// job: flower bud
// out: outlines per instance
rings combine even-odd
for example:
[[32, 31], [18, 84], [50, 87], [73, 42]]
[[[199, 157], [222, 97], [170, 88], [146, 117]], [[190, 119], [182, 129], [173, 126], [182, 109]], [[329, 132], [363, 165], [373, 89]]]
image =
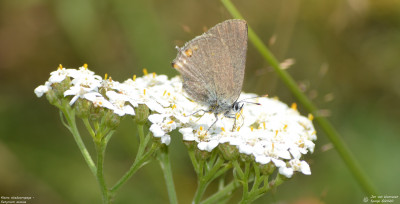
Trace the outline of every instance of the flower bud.
[[46, 97], [50, 104], [54, 105], [58, 103], [59, 102], [58, 98], [59, 99], [56, 94], [54, 90], [52, 89], [51, 89], [46, 93]]
[[71, 86], [71, 81], [69, 77], [66, 77], [64, 80], [59, 83], [56, 83], [52, 84], [53, 88], [53, 90], [54, 90], [57, 97], [59, 98], [63, 98], [64, 96], [64, 92], [68, 90]]
[[116, 114], [114, 114], [114, 112], [110, 110], [108, 111], [106, 111], [106, 113], [104, 117], [105, 117], [105, 125], [110, 128], [113, 129], [117, 128], [119, 126], [121, 119], [121, 117]]
[[136, 121], [136, 123], [144, 125], [142, 124], [145, 124], [147, 122], [149, 114], [150, 114], [149, 110], [147, 106], [143, 104], [139, 104], [135, 111], [136, 115], [135, 117]]
[[259, 165], [261, 174], [265, 175], [269, 175], [273, 174], [274, 170], [275, 172], [276, 166], [272, 163], [274, 162], [269, 162], [269, 163], [261, 165], [260, 163]]
[[107, 112], [106, 109], [105, 109], [101, 107], [97, 107], [92, 105], [91, 108], [89, 118], [92, 121], [100, 120], [106, 113]]
[[218, 146], [221, 153], [225, 160], [232, 161], [237, 159], [239, 155], [239, 152], [236, 146], [230, 145], [227, 143], [223, 143]]
[[195, 155], [198, 160], [204, 160], [208, 159], [211, 155], [211, 152], [200, 150], [196, 148], [195, 151]]
[[238, 155], [240, 156], [238, 157], [242, 160], [240, 161], [249, 162], [255, 161], [255, 157], [252, 155], [250, 155], [242, 153]]
[[87, 118], [89, 117], [92, 104], [93, 103], [87, 100], [78, 99], [75, 103], [74, 107], [75, 109], [76, 115], [81, 118]]
[[183, 142], [188, 149], [189, 151], [193, 151], [196, 147], [197, 143], [193, 141], [189, 141], [183, 140]]

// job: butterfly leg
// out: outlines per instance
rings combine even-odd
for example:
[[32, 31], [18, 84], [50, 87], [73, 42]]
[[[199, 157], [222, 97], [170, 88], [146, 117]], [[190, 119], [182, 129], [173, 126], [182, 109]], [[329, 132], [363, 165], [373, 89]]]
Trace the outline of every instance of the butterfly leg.
[[207, 111], [203, 109], [200, 109], [194, 112], [187, 116], [191, 116], [201, 111], [203, 111], [203, 116]]
[[224, 113], [224, 116], [228, 118], [234, 119], [234, 124], [231, 131], [233, 132], [236, 127], [236, 114], [230, 114], [230, 111], [228, 111]]
[[218, 114], [216, 113], [214, 113], [214, 115], [216, 119], [207, 130], [207, 132], [208, 132], [210, 128], [214, 126], [218, 120]]

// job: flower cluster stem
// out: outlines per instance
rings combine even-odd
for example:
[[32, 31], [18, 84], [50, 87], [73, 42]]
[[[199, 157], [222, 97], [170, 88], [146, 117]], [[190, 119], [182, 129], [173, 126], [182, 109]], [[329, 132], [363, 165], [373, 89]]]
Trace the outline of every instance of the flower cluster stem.
[[202, 197], [209, 183], [204, 180], [205, 179], [199, 178], [198, 181], [198, 186], [195, 194], [193, 203], [196, 204], [200, 203]]
[[61, 114], [60, 115], [62, 122], [63, 120], [63, 115], [67, 121], [66, 127], [67, 127], [73, 136], [75, 141], [77, 144], [80, 151], [93, 175], [97, 175], [97, 170], [96, 166], [91, 157], [79, 133], [79, 131], [77, 127], [75, 117], [75, 113], [73, 109], [68, 105], [68, 101], [64, 100], [62, 106], [59, 107], [61, 111], [64, 114]]
[[[377, 191], [375, 187], [371, 182], [368, 177], [360, 166], [358, 162], [349, 149], [339, 134], [330, 122], [325, 118], [318, 115], [318, 109], [307, 97], [300, 89], [293, 78], [280, 66], [278, 61], [276, 58], [269, 50], [262, 41], [253, 30], [249, 27], [248, 31], [249, 39], [264, 58], [273, 68], [278, 75], [297, 99], [305, 108], [309, 112], [315, 115], [315, 119], [317, 123], [325, 133], [333, 144], [341, 157], [361, 187], [367, 194], [372, 195], [376, 195]], [[244, 19], [240, 13], [230, 0], [221, 0], [226, 9], [231, 13], [234, 18]]]
[[136, 155], [135, 160], [128, 171], [124, 174], [118, 182], [112, 187], [110, 191], [113, 193], [117, 191], [123, 184], [127, 182], [132, 175], [139, 169], [146, 164], [152, 154], [156, 151], [158, 145], [152, 144], [149, 150], [144, 153], [149, 141], [151, 136], [149, 132], [145, 137], [144, 132], [143, 125], [137, 124], [138, 131], [140, 140], [138, 151]]
[[[114, 194], [124, 183], [128, 181], [131, 176], [146, 163], [158, 147], [157, 145], [150, 143], [151, 136], [149, 132], [145, 137], [144, 133], [144, 129], [143, 125], [138, 124], [138, 130], [140, 142], [137, 154], [135, 160], [130, 168], [112, 188], [108, 189], [105, 181], [103, 167], [106, 147], [114, 132], [115, 131], [104, 127], [103, 120], [100, 125], [97, 123], [93, 123], [94, 129], [87, 118], [82, 119], [87, 130], [92, 137], [95, 144], [97, 157], [97, 163], [95, 164], [86, 147], [80, 135], [76, 122], [75, 110], [69, 105], [67, 100], [63, 100], [60, 104], [56, 104], [60, 111], [60, 116], [61, 120], [66, 127], [73, 135], [74, 139], [93, 175], [95, 176], [101, 191], [103, 203], [111, 203]], [[172, 178], [169, 158], [168, 155], [164, 155], [164, 160], [163, 164], [167, 167], [166, 170]], [[173, 189], [170, 198], [172, 203], [177, 203], [175, 192]], [[169, 192], [170, 190], [170, 181], [167, 182]], [[151, 146], [146, 152], [146, 148], [151, 144]]]
[[62, 119], [64, 114], [64, 116], [67, 122], [66, 126], [72, 134], [82, 154], [92, 173], [96, 178], [99, 184], [100, 189], [102, 194], [103, 203], [109, 203], [111, 202], [108, 189], [105, 183], [103, 172], [103, 166], [106, 143], [100, 139], [99, 140], [95, 140], [96, 144], [97, 158], [97, 167], [91, 157], [81, 137], [78, 129], [76, 124], [75, 111], [67, 103], [67, 101], [64, 101], [60, 108], [63, 114], [59, 114]]
[[173, 179], [171, 166], [170, 157], [168, 151], [168, 147], [165, 147], [161, 152], [159, 157], [160, 165], [163, 171], [168, 193], [170, 203], [172, 204], [176, 204], [178, 203], [176, 193], [174, 184]]
[[217, 192], [200, 203], [203, 204], [208, 204], [217, 203], [222, 200], [229, 198], [232, 194], [232, 192], [238, 188], [239, 186], [238, 182], [234, 181], [232, 181], [227, 185], [226, 185]]
[[103, 203], [110, 203], [111, 201], [111, 197], [109, 191], [105, 182], [103, 170], [104, 158], [105, 151], [106, 147], [106, 143], [102, 140], [98, 141], [96, 141], [97, 161], [97, 172], [96, 177], [101, 189], [103, 199]]
[[[254, 162], [246, 161], [244, 163], [244, 172], [238, 160], [233, 162], [235, 173], [235, 180], [238, 180], [242, 185], [243, 191], [242, 198], [243, 199], [239, 202], [243, 204], [250, 203], [257, 199], [264, 194], [270, 190], [268, 180], [268, 175], [261, 174], [260, 169], [258, 164]], [[249, 188], [249, 183], [254, 182], [250, 190]]]
[[[203, 159], [197, 160], [193, 152], [191, 154], [189, 150], [190, 157], [192, 160], [193, 166], [198, 168], [195, 168], [198, 178], [198, 186], [194, 196], [193, 203], [197, 204], [200, 203], [203, 196], [208, 186], [212, 181], [226, 173], [226, 171], [233, 167], [229, 164], [224, 165], [225, 161], [222, 157], [219, 157], [217, 152], [213, 151], [211, 158], [207, 161]], [[233, 184], [228, 187], [222, 187], [225, 191], [230, 193], [222, 195], [218, 192], [208, 199], [207, 198], [207, 202], [214, 200], [219, 200], [228, 195], [235, 189]]]

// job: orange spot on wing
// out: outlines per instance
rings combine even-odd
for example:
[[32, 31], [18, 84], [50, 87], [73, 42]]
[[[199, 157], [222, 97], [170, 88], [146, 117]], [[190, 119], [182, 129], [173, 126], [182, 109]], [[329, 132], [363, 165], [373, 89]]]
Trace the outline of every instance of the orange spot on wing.
[[176, 69], [179, 69], [180, 68], [177, 63], [172, 63], [172, 67]]
[[191, 57], [193, 53], [192, 49], [188, 49], [186, 50], [185, 51], [185, 55], [189, 57]]

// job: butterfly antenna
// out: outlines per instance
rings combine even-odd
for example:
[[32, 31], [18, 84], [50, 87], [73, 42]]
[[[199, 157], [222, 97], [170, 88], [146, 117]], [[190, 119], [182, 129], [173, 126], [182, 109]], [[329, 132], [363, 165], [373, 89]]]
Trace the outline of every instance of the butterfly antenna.
[[247, 103], [257, 105], [261, 105], [261, 103], [248, 101], [246, 100], [252, 99], [266, 97], [268, 96], [268, 94], [264, 94], [266, 95], [252, 97], [244, 99], [238, 102], [241, 103]]

